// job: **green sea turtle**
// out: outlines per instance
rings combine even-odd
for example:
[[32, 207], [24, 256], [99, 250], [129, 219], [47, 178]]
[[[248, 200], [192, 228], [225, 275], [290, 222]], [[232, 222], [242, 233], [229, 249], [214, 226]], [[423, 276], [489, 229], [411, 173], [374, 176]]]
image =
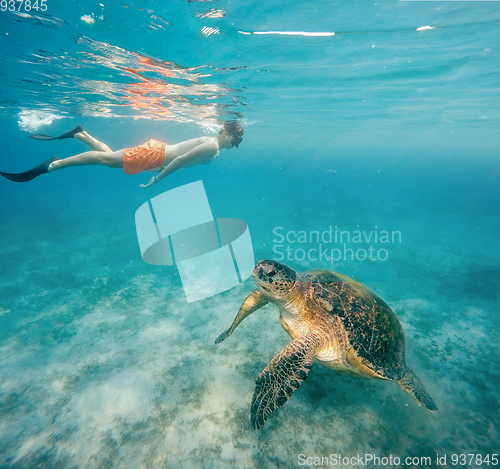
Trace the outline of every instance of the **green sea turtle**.
[[293, 393], [306, 378], [314, 358], [326, 365], [341, 371], [369, 377], [395, 381], [421, 405], [432, 411], [437, 410], [436, 405], [417, 376], [405, 364], [405, 342], [403, 330], [397, 316], [383, 300], [363, 285], [341, 274], [324, 270], [313, 270], [300, 275], [288, 266], [269, 260], [261, 260], [256, 266], [252, 274], [258, 288], [246, 298], [230, 328], [216, 339], [217, 344], [227, 339], [244, 318], [270, 302], [279, 307], [281, 324], [293, 339], [269, 364], [258, 376], [251, 406], [251, 421], [254, 428], [260, 428], [275, 409], [284, 405]]

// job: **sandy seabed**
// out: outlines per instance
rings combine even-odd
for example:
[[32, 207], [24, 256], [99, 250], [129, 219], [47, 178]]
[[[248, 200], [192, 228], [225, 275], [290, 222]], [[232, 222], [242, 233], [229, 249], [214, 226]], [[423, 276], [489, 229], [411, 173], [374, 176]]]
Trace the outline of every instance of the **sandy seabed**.
[[[410, 294], [431, 271], [413, 272], [409, 280], [392, 271], [389, 282], [369, 286], [382, 295], [398, 313], [406, 333], [408, 365], [418, 374], [440, 409], [434, 414], [419, 406], [394, 383], [350, 377], [315, 364], [306, 381], [285, 406], [274, 413], [263, 428], [255, 432], [248, 421], [255, 377], [290, 340], [280, 324], [276, 307], [268, 306], [246, 319], [229, 339], [217, 346], [213, 340], [230, 325], [243, 299], [254, 288], [251, 280], [221, 295], [188, 305], [174, 268], [152, 268], [139, 261], [103, 261], [107, 268], [99, 268], [99, 256], [113, 258], [113, 253], [95, 252], [95, 236], [83, 236], [63, 246], [36, 245], [28, 269], [16, 269], [17, 276], [2, 276], [3, 302], [0, 317], [4, 332], [0, 345], [0, 466], [16, 468], [217, 468], [279, 468], [302, 467], [299, 457], [353, 456], [371, 454], [381, 457], [431, 457], [434, 468], [437, 455], [464, 453], [490, 454], [498, 450], [499, 432], [498, 422], [499, 374], [490, 357], [498, 357], [498, 329], [494, 318], [495, 294], [461, 295], [444, 284], [421, 299]], [[413, 265], [432, 265], [432, 249], [420, 247], [410, 252]], [[12, 240], [1, 254], [7, 266], [15, 264], [20, 247]], [[441, 272], [451, 273], [459, 259], [440, 253]]]

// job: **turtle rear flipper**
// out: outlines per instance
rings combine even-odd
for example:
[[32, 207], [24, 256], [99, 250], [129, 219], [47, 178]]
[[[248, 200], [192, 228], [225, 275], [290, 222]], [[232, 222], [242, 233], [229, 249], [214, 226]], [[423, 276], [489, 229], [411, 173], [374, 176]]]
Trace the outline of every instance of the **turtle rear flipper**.
[[406, 368], [406, 372], [402, 378], [396, 381], [400, 386], [404, 390], [414, 397], [417, 402], [421, 405], [425, 406], [428, 410], [433, 411], [438, 410], [437, 406], [432, 398], [428, 393], [419, 378], [414, 374], [412, 370]]
[[279, 354], [274, 357], [266, 368], [257, 376], [256, 386], [251, 405], [251, 424], [256, 429], [262, 427], [271, 413], [279, 407], [283, 406], [292, 395], [295, 390], [299, 388], [303, 381], [307, 379], [308, 372], [312, 365], [313, 358], [322, 341], [316, 333], [309, 333], [304, 336], [297, 338], [285, 347]]

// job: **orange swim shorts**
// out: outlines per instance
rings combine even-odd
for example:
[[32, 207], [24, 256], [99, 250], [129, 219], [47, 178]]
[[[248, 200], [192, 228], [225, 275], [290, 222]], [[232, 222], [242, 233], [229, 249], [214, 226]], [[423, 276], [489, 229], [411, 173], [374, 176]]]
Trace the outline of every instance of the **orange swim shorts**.
[[164, 162], [166, 143], [151, 139], [150, 141], [136, 147], [123, 150], [123, 169], [124, 173], [134, 175], [145, 170], [153, 170], [162, 166]]

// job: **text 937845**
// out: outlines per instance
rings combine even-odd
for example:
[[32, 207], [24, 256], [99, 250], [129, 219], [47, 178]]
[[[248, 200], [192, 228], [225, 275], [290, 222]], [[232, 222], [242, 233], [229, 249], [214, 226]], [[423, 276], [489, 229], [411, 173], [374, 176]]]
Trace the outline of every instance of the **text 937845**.
[[0, 0], [0, 10], [3, 12], [7, 11], [14, 12], [31, 12], [29, 11], [43, 12], [47, 11], [47, 0]]

